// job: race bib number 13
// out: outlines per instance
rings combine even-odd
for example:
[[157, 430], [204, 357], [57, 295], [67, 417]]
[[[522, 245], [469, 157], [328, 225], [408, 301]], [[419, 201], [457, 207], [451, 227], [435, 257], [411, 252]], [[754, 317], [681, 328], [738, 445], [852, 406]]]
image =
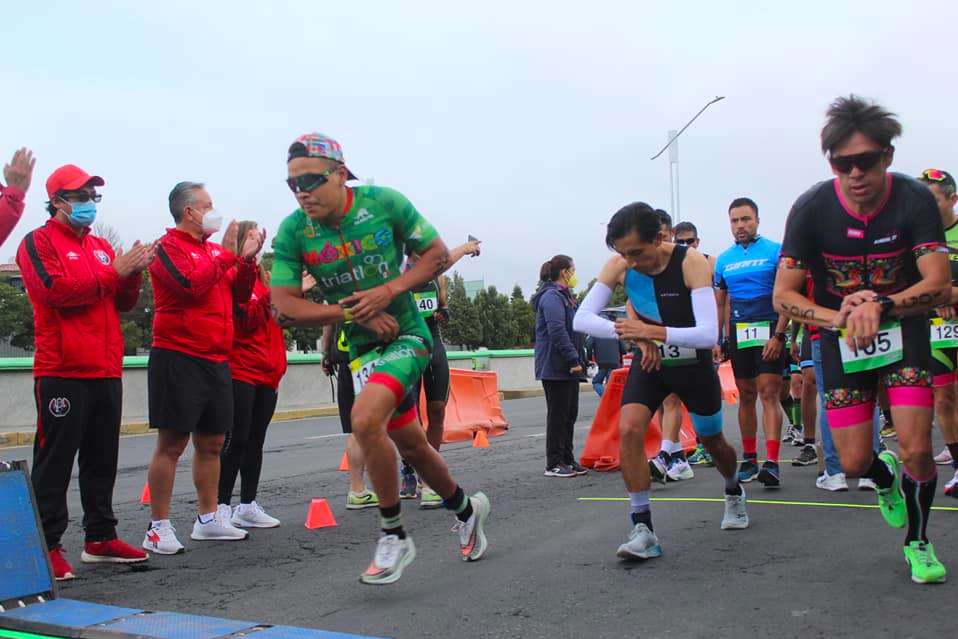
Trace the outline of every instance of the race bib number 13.
[[931, 348], [936, 349], [941, 349], [958, 347], [958, 320], [953, 319], [947, 320], [938, 317], [930, 319], [930, 336]]
[[697, 362], [697, 354], [695, 349], [694, 349], [656, 342], [661, 358], [661, 362], [663, 366], [679, 366], [692, 364]]
[[350, 369], [352, 377], [354, 392], [357, 396], [368, 381], [370, 376], [379, 360], [381, 353], [379, 349], [375, 349], [361, 356], [350, 361]]
[[846, 333], [845, 329], [840, 330], [839, 341], [840, 352], [844, 373], [854, 373], [876, 369], [901, 360], [903, 356], [903, 347], [901, 325], [899, 321], [895, 320], [880, 324], [879, 330], [873, 343], [867, 346], [856, 349], [849, 347], [844, 339]]
[[735, 324], [736, 336], [736, 348], [741, 349], [759, 347], [763, 347], [769, 341], [771, 330], [769, 321], [748, 323], [740, 322]]

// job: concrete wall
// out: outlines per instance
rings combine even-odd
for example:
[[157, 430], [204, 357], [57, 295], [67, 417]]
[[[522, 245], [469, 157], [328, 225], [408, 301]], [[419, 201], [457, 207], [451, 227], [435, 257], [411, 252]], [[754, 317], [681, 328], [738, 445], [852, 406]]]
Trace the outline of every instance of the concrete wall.
[[[278, 412], [310, 410], [333, 405], [335, 390], [331, 391], [330, 378], [326, 377], [316, 356], [291, 356], [288, 371], [279, 388]], [[0, 367], [0, 431], [32, 430], [36, 422], [32, 372], [26, 364], [18, 367]], [[534, 379], [532, 351], [507, 351], [508, 355], [490, 351], [477, 361], [479, 365], [496, 372], [500, 390], [519, 390], [540, 386]], [[123, 424], [147, 423], [147, 372], [144, 358], [129, 358], [123, 373], [124, 394], [123, 405]], [[450, 367], [473, 369], [473, 353], [450, 353]]]

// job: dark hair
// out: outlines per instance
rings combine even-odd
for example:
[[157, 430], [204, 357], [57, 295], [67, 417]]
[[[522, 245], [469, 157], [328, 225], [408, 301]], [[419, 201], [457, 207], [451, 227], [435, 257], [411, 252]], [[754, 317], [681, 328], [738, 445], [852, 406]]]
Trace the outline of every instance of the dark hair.
[[900, 136], [902, 132], [901, 124], [895, 119], [897, 114], [891, 113], [879, 105], [852, 94], [847, 97], [840, 97], [833, 101], [826, 112], [827, 120], [821, 132], [821, 147], [823, 153], [832, 153], [836, 147], [844, 142], [856, 132], [860, 132], [883, 148], [890, 147], [893, 139]]
[[669, 231], [672, 231], [672, 219], [670, 215], [666, 211], [662, 209], [655, 209], [655, 213], [660, 217], [661, 224], [664, 224]]
[[57, 214], [57, 209], [53, 205], [54, 200], [61, 196], [62, 191], [57, 191], [51, 196], [49, 201], [47, 202], [46, 209], [50, 217], [52, 217]]
[[169, 208], [172, 216], [175, 222], [179, 223], [182, 217], [184, 208], [189, 205], [194, 201], [194, 192], [205, 187], [203, 183], [184, 181], [176, 184], [169, 194]]
[[541, 281], [555, 281], [559, 276], [562, 271], [572, 267], [573, 261], [571, 257], [560, 254], [554, 256], [542, 265], [539, 277]]
[[751, 199], [747, 197], [738, 197], [733, 200], [729, 205], [728, 212], [731, 212], [732, 209], [742, 206], [748, 206], [752, 208], [757, 218], [759, 214], [759, 210], [757, 204]]
[[661, 230], [662, 219], [658, 212], [649, 205], [643, 202], [634, 202], [623, 207], [613, 215], [607, 226], [606, 243], [608, 248], [614, 250], [614, 242], [624, 237], [634, 230], [638, 232], [640, 240], [644, 242], [652, 242]]
[[673, 234], [677, 235], [681, 233], [691, 232], [695, 238], [698, 238], [698, 234], [697, 229], [691, 222], [683, 221], [676, 225], [673, 230]]

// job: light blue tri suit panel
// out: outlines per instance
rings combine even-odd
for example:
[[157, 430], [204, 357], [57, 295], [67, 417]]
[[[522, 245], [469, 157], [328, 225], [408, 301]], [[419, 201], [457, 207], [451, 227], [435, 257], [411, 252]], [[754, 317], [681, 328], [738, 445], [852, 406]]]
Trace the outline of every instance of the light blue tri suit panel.
[[778, 316], [773, 307], [772, 298], [774, 283], [781, 245], [760, 236], [746, 246], [736, 244], [719, 255], [714, 272], [714, 286], [727, 290], [731, 303], [731, 321], [745, 321], [776, 320]]
[[657, 303], [657, 298], [653, 278], [628, 268], [625, 275], [625, 288], [628, 299], [639, 316], [662, 325], [661, 315]]

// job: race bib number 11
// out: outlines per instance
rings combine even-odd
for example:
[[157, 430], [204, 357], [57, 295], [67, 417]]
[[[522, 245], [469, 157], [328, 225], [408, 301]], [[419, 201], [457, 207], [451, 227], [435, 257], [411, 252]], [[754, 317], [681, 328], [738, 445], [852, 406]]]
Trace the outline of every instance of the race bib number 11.
[[381, 354], [380, 349], [376, 349], [350, 361], [350, 372], [351, 370], [354, 393], [358, 395], [368, 380], [380, 358]]
[[958, 320], [953, 319], [947, 320], [938, 317], [930, 319], [930, 336], [931, 348], [936, 349], [941, 349], [958, 347]]
[[769, 321], [748, 323], [740, 322], [735, 324], [736, 336], [736, 348], [741, 349], [759, 347], [764, 347], [770, 338], [771, 329]]
[[839, 341], [840, 352], [844, 373], [854, 373], [876, 369], [901, 360], [903, 356], [903, 346], [901, 325], [898, 320], [882, 323], [873, 343], [867, 346], [856, 349], [849, 347], [845, 340], [846, 330], [840, 330]]

